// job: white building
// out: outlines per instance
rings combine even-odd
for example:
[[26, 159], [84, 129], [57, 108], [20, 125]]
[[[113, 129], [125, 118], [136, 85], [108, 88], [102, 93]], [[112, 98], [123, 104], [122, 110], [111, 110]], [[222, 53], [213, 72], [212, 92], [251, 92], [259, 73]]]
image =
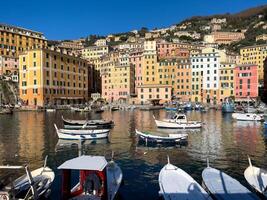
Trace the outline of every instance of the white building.
[[98, 39], [95, 43], [96, 46], [106, 46], [107, 42], [106, 39]]
[[190, 57], [192, 72], [192, 89], [193, 95], [192, 97], [193, 101], [201, 101], [205, 103], [212, 103], [216, 102], [218, 98], [219, 82], [219, 75], [220, 59], [219, 54], [215, 49], [211, 48], [206, 48], [208, 49], [203, 49], [201, 53], [191, 55]]

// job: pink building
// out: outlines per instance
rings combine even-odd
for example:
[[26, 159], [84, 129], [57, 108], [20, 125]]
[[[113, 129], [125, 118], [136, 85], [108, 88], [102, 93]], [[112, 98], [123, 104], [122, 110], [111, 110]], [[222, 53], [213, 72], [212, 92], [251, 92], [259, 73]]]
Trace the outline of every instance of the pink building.
[[9, 75], [18, 75], [18, 72], [19, 62], [18, 58], [11, 57], [5, 56], [0, 56], [0, 75], [4, 75], [2, 74]]
[[254, 98], [258, 97], [258, 69], [257, 71], [258, 66], [253, 64], [250, 64], [246, 65], [238, 65], [235, 67], [234, 74], [236, 88], [235, 93], [236, 91], [236, 99], [240, 99], [249, 97]]
[[159, 42], [161, 43], [157, 43], [157, 54], [160, 60], [162, 58], [180, 57], [188, 57], [189, 55], [189, 50], [186, 48], [181, 48], [181, 45], [177, 43], [163, 42]]
[[142, 61], [143, 51], [134, 51], [129, 54], [129, 58], [130, 64], [134, 67], [135, 75], [135, 94], [137, 94], [137, 87], [142, 85]]

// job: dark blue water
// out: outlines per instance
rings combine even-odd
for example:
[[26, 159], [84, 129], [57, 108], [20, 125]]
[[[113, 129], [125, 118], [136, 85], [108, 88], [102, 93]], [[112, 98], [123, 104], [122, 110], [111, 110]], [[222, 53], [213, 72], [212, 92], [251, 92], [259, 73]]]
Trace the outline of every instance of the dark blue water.
[[[134, 133], [135, 129], [144, 130], [156, 130], [155, 124], [152, 116], [154, 114], [156, 118], [164, 118], [167, 114], [164, 110], [151, 112], [135, 110], [137, 111], [125, 111], [105, 112], [101, 114], [84, 114], [74, 113], [67, 111], [57, 111], [56, 113], [34, 112], [24, 112], [16, 113], [12, 116], [4, 115], [0, 116], [0, 156], [1, 164], [19, 165], [28, 163], [31, 169], [39, 168], [43, 163], [45, 156], [48, 155], [48, 165], [56, 172], [56, 177], [52, 187], [52, 193], [50, 199], [58, 199], [60, 194], [60, 189], [61, 177], [57, 167], [67, 160], [78, 156], [78, 147], [75, 145], [70, 146], [62, 145], [62, 141], [58, 140], [53, 124], [56, 123], [59, 127], [63, 126], [61, 119], [62, 114], [65, 118], [82, 119], [87, 116], [92, 119], [101, 118], [114, 120], [115, 126], [112, 130], [109, 140], [102, 140], [97, 143], [90, 144], [88, 141], [83, 147], [83, 153], [90, 155], [104, 155], [108, 160], [111, 156], [111, 152], [115, 151], [115, 159], [122, 169], [124, 178], [124, 184], [120, 191], [120, 198], [132, 200], [135, 199], [157, 199], [159, 187], [158, 184], [158, 176], [160, 169], [167, 163], [167, 156], [169, 156], [171, 163], [181, 168], [191, 175], [201, 184], [201, 172], [206, 166], [206, 158], [209, 157], [210, 165], [223, 171], [236, 178], [242, 183], [248, 187], [242, 173], [248, 165], [247, 158], [249, 154], [255, 165], [267, 169], [267, 132], [264, 134], [264, 128], [262, 123], [247, 122], [237, 122], [233, 121], [230, 114], [224, 115], [219, 111], [211, 110], [206, 113], [192, 112], [187, 113], [189, 120], [200, 120], [205, 122], [205, 126], [199, 131], [179, 131], [189, 133], [188, 145], [171, 147], [139, 145]], [[1, 175], [6, 171], [0, 171]]]

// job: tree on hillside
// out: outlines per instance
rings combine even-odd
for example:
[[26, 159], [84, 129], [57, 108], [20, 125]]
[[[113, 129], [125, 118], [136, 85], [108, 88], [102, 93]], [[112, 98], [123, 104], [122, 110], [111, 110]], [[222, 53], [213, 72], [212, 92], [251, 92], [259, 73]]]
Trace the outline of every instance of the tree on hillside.
[[144, 34], [148, 32], [148, 28], [144, 27], [142, 27], [140, 31], [137, 32], [139, 33], [141, 37], [144, 37], [146, 35]]

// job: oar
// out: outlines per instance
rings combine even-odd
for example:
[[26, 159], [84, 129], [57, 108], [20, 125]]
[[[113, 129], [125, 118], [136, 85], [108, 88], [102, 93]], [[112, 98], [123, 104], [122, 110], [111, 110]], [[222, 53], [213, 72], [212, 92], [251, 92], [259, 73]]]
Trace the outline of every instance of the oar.
[[86, 121], [84, 125], [83, 125], [81, 129], [82, 129], [86, 128], [88, 121]]

